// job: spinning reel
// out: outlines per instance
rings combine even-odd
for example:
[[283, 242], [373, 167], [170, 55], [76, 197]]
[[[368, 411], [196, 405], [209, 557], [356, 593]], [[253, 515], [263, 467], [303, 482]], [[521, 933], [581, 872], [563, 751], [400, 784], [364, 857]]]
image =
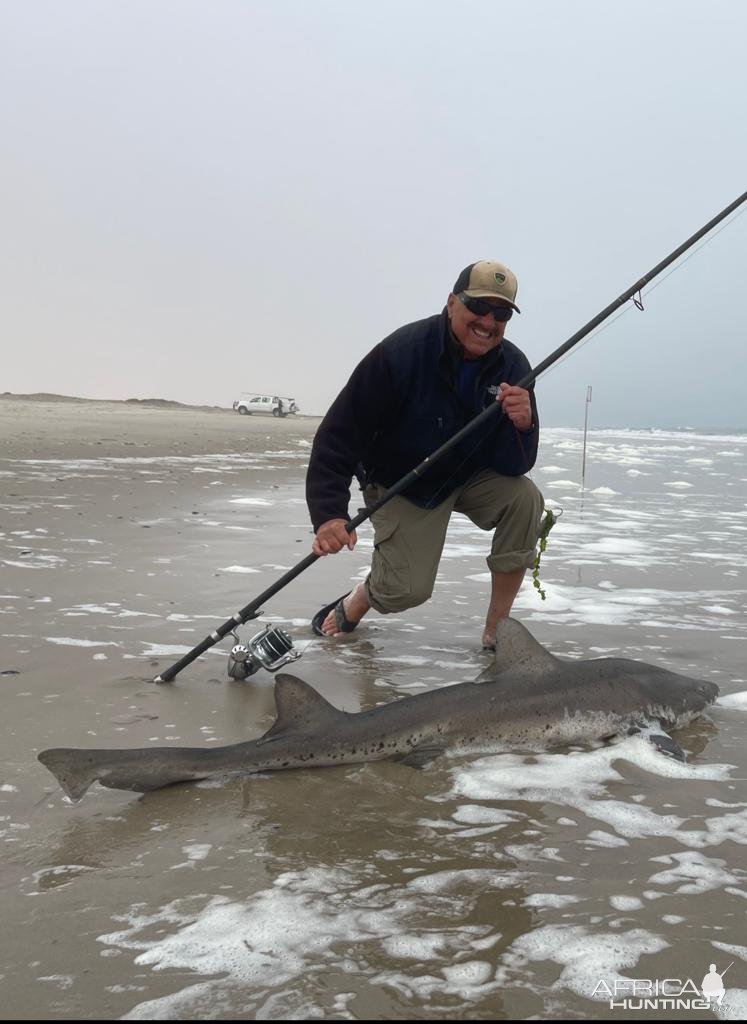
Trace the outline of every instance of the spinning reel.
[[236, 633], [232, 633], [237, 642], [230, 651], [227, 667], [229, 677], [235, 679], [244, 679], [263, 668], [274, 673], [282, 667], [299, 659], [302, 652], [293, 650], [293, 642], [289, 634], [281, 628], [267, 626], [264, 630], [256, 634], [246, 643], [242, 643]]

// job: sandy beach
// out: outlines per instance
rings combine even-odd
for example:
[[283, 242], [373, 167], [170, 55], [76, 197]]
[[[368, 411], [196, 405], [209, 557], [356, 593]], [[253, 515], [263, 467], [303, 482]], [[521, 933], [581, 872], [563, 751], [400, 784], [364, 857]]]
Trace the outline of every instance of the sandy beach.
[[[544, 601], [525, 583], [515, 613], [556, 654], [574, 659], [624, 654], [720, 684], [725, 700], [676, 738], [690, 757], [686, 766], [657, 755], [640, 736], [589, 749], [444, 759], [425, 771], [384, 763], [176, 787], [142, 797], [95, 787], [79, 805], [70, 804], [35, 757], [46, 746], [217, 745], [259, 736], [273, 720], [272, 678], [264, 672], [243, 683], [226, 679], [224, 643], [164, 687], [151, 679], [309, 552], [312, 534], [303, 497], [304, 472], [318, 419], [241, 417], [228, 410], [8, 396], [0, 396], [0, 683], [3, 689], [3, 762], [0, 784], [3, 1019], [364, 1018], [405, 1019], [620, 1018], [593, 990], [599, 979], [703, 977], [712, 961], [726, 968], [727, 997], [717, 1016], [738, 1020], [747, 1011], [747, 948], [744, 935], [747, 828], [746, 681], [747, 437], [652, 431], [593, 431], [590, 435], [587, 491], [580, 494], [580, 432], [567, 427], [545, 431], [535, 478], [550, 504], [564, 509], [543, 563]], [[308, 626], [312, 614], [367, 571], [372, 532], [363, 526], [357, 549], [315, 564], [272, 601], [261, 621], [281, 623], [304, 653], [295, 671], [338, 707], [353, 710], [475, 677], [488, 663], [478, 644], [487, 591], [486, 538], [465, 519], [454, 518], [432, 602], [395, 619], [375, 616], [343, 642], [315, 640]]]
[[197, 407], [157, 401], [101, 401], [53, 396], [29, 396], [0, 394], [0, 458], [78, 458], [125, 457], [136, 447], [139, 453], [153, 456], [186, 454], [193, 455], [240, 449], [250, 451], [260, 447], [270, 438], [273, 442], [288, 436], [313, 437], [319, 418], [297, 415], [276, 419], [264, 416], [239, 416], [233, 410], [214, 407]]

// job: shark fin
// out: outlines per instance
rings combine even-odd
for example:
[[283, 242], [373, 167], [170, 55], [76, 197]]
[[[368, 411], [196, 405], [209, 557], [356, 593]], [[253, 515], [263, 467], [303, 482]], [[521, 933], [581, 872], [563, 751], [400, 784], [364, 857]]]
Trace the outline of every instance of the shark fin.
[[529, 680], [538, 678], [558, 669], [558, 660], [533, 637], [522, 623], [512, 617], [499, 621], [496, 631], [496, 645], [494, 662], [479, 675], [474, 682], [483, 683], [498, 680], [504, 672], [523, 675]]
[[311, 686], [299, 678], [283, 672], [276, 677], [275, 686], [275, 698], [277, 714], [276, 721], [262, 739], [268, 739], [289, 731], [304, 728], [323, 728], [339, 720], [345, 713], [334, 707]]
[[97, 780], [101, 755], [108, 752], [82, 750], [71, 748], [54, 748], [42, 751], [38, 756], [38, 760], [54, 775], [68, 798], [75, 802], [80, 800], [93, 782]]
[[687, 758], [685, 753], [679, 745], [669, 735], [663, 734], [649, 734], [648, 738], [655, 748], [661, 753], [683, 763], [687, 763]]
[[417, 747], [405, 754], [396, 756], [392, 759], [398, 763], [417, 769], [424, 769], [444, 753], [444, 747], [440, 746], [424, 746]]

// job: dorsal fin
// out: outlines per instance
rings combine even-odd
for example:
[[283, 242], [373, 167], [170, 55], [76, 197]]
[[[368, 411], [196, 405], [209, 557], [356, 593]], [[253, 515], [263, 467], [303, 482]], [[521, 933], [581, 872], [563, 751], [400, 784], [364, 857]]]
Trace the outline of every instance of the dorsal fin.
[[324, 727], [339, 719], [344, 713], [332, 705], [312, 687], [301, 679], [290, 674], [282, 673], [276, 676], [274, 693], [277, 713], [276, 721], [265, 736], [270, 737], [293, 730], [298, 730]]
[[496, 649], [494, 662], [479, 675], [476, 682], [483, 683], [498, 680], [505, 673], [510, 672], [532, 680], [558, 668], [558, 660], [533, 637], [522, 623], [514, 618], [500, 620], [496, 632]]

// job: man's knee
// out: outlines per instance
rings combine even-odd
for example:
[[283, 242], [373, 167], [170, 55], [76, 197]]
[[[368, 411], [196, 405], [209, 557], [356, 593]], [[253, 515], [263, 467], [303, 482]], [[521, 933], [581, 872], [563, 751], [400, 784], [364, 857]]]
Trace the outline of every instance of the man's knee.
[[486, 530], [517, 522], [539, 523], [544, 505], [542, 494], [533, 482], [527, 476], [509, 477], [493, 474], [478, 480], [475, 490], [463, 507], [456, 506], [458, 511], [464, 511], [477, 526]]
[[534, 483], [526, 477], [517, 478], [517, 483], [510, 496], [490, 525], [495, 527], [495, 537], [501, 549], [506, 550], [512, 547], [525, 548], [533, 548], [539, 536], [541, 520], [544, 508], [544, 497]]
[[507, 504], [506, 512], [514, 516], [539, 523], [544, 507], [544, 499], [542, 494], [534, 483], [527, 477], [517, 477], [516, 486]]
[[369, 578], [366, 583], [368, 597], [372, 607], [381, 614], [395, 614], [420, 605], [428, 601], [432, 594], [433, 585], [420, 584], [402, 581], [394, 583], [390, 580], [386, 586]]
[[511, 498], [497, 522], [490, 554], [487, 560], [488, 566], [492, 572], [503, 573], [512, 573], [532, 566], [535, 556], [535, 549], [540, 532], [544, 501], [542, 494], [532, 481], [524, 477], [514, 490]]

